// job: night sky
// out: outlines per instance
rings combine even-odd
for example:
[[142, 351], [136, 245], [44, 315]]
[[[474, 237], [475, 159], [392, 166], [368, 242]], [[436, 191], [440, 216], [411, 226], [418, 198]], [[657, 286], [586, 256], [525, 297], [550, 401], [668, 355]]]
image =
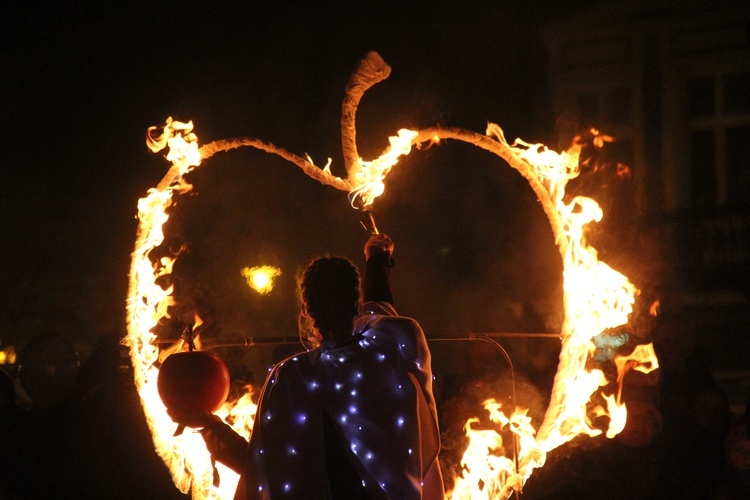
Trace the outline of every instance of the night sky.
[[[3, 104], [2, 235], [2, 342], [21, 343], [44, 331], [74, 339], [85, 355], [103, 334], [124, 334], [123, 315], [130, 253], [135, 235], [136, 200], [161, 179], [169, 165], [161, 154], [151, 154], [145, 146], [145, 129], [166, 119], [193, 120], [201, 144], [220, 138], [255, 136], [322, 164], [331, 156], [335, 173], [343, 174], [339, 124], [344, 87], [358, 60], [370, 50], [377, 50], [392, 67], [391, 77], [366, 93], [357, 116], [359, 153], [367, 160], [381, 154], [389, 136], [401, 127], [455, 126], [483, 133], [487, 120], [501, 124], [508, 136], [549, 143], [555, 138], [547, 85], [545, 52], [533, 24], [562, 14], [563, 8], [545, 9], [537, 2], [489, 2], [468, 6], [419, 6], [338, 2], [321, 10], [302, 2], [224, 7], [128, 6], [75, 2], [53, 8], [14, 3], [3, 17]], [[430, 311], [417, 303], [481, 302], [482, 308], [493, 308], [473, 280], [485, 281], [507, 301], [523, 302], [529, 293], [513, 282], [512, 268], [540, 267], [533, 286], [548, 287], [547, 272], [559, 266], [541, 213], [522, 179], [499, 161], [460, 143], [414, 153], [390, 175], [387, 193], [375, 205], [382, 229], [395, 237], [402, 265], [394, 278], [406, 282], [396, 295], [414, 316]], [[293, 303], [294, 267], [322, 252], [342, 253], [356, 260], [365, 236], [343, 193], [319, 185], [289, 163], [252, 149], [217, 155], [197, 178], [198, 215], [186, 214], [176, 225], [201, 226], [202, 235], [186, 234], [204, 270], [211, 266], [199, 246], [210, 241], [208, 253], [254, 263], [266, 258], [286, 264], [287, 296], [274, 299]], [[498, 328], [496, 316], [480, 318], [477, 325], [457, 319], [451, 329]], [[530, 245], [542, 247], [538, 264], [513, 258], [528, 252]], [[513, 266], [497, 264], [497, 253]]]

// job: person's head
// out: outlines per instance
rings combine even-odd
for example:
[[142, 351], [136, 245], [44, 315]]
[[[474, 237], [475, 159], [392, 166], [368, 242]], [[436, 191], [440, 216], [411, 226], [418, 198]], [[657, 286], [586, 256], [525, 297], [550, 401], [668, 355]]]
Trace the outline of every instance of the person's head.
[[360, 307], [360, 276], [357, 267], [348, 259], [341, 257], [324, 256], [313, 260], [304, 271], [299, 281], [299, 294], [301, 302], [301, 326], [306, 322], [310, 322], [319, 335], [321, 341], [331, 339], [338, 342], [347, 338], [352, 332], [354, 318], [358, 315]]

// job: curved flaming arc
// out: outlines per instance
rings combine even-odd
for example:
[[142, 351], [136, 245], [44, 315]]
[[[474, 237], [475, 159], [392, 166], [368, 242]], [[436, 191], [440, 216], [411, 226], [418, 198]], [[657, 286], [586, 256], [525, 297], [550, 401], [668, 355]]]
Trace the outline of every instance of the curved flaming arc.
[[[284, 158], [321, 183], [349, 193], [351, 204], [359, 209], [369, 207], [384, 188], [384, 179], [400, 157], [426, 142], [448, 139], [460, 140], [496, 154], [529, 181], [548, 219], [564, 265], [564, 319], [560, 335], [562, 343], [559, 366], [553, 385], [550, 404], [537, 431], [522, 410], [512, 408], [508, 417], [493, 400], [484, 403], [492, 421], [515, 434], [519, 444], [517, 460], [487, 460], [503, 443], [498, 433], [477, 431], [467, 422], [467, 434], [472, 440], [462, 460], [463, 475], [456, 478], [451, 498], [507, 498], [522, 487], [534, 469], [543, 465], [548, 452], [581, 434], [596, 436], [604, 431], [593, 427], [589, 413], [611, 416], [607, 437], [614, 437], [624, 426], [626, 411], [619, 394], [601, 396], [602, 404], [592, 404], [594, 394], [609, 383], [601, 370], [585, 368], [593, 346], [592, 338], [607, 329], [626, 324], [637, 291], [627, 278], [597, 259], [596, 250], [584, 241], [583, 227], [602, 218], [601, 210], [593, 199], [580, 197], [564, 202], [565, 184], [577, 175], [580, 145], [574, 144], [569, 151], [557, 153], [540, 144], [529, 144], [519, 140], [509, 145], [498, 125], [489, 124], [485, 135], [463, 129], [434, 127], [417, 131], [402, 130], [389, 139], [390, 145], [381, 156], [370, 162], [363, 161], [356, 152], [354, 117], [360, 98], [367, 89], [388, 76], [390, 69], [375, 52], [366, 55], [350, 80], [342, 109], [342, 139], [347, 175], [344, 179], [331, 174], [330, 162], [321, 169], [308, 157], [303, 158], [257, 138], [225, 139], [199, 146], [191, 124], [168, 119], [160, 135], [156, 126], [149, 129], [148, 145], [155, 152], [169, 147], [167, 158], [173, 165], [165, 176], [138, 204], [139, 224], [132, 260], [127, 307], [128, 334], [124, 342], [130, 347], [136, 385], [157, 450], [171, 471], [175, 483], [182, 492], [191, 490], [194, 498], [230, 498], [238, 479], [234, 472], [220, 467], [221, 487], [213, 485], [213, 468], [198, 434], [187, 433], [173, 437], [174, 427], [155, 390], [159, 361], [166, 353], [160, 353], [153, 330], [173, 306], [172, 289], [158, 285], [159, 278], [170, 274], [176, 256], [151, 259], [150, 252], [164, 241], [163, 229], [174, 196], [190, 190], [182, 177], [214, 154], [241, 147], [252, 147]], [[246, 438], [250, 436], [255, 409], [248, 392], [239, 400], [225, 404], [218, 413]], [[659, 367], [650, 344], [617, 363], [619, 384], [628, 368], [648, 372]], [[474, 439], [489, 439], [488, 444], [476, 443]]]

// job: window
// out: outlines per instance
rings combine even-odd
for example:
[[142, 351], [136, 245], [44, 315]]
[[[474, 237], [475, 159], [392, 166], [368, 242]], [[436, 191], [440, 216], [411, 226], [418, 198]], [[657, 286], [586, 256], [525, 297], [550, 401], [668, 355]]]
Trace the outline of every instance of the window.
[[750, 109], [750, 72], [735, 72], [694, 78], [687, 82], [687, 104], [689, 152], [690, 195], [689, 200], [691, 207], [703, 209], [732, 205], [738, 207], [750, 207]]
[[726, 129], [726, 136], [727, 158], [727, 203], [734, 205], [739, 205], [746, 204], [750, 195], [750, 125]]
[[716, 202], [716, 166], [715, 162], [716, 152], [716, 142], [713, 130], [695, 130], [690, 133], [689, 143], [690, 147], [690, 163], [691, 185], [690, 198], [691, 206], [701, 208], [709, 208], [715, 206]]
[[715, 115], [714, 82], [712, 78], [702, 78], [692, 80], [688, 82], [688, 116], [691, 118], [710, 117]]
[[727, 112], [732, 113], [750, 113], [750, 71], [743, 73], [739, 73], [726, 76], [724, 80], [724, 107]]

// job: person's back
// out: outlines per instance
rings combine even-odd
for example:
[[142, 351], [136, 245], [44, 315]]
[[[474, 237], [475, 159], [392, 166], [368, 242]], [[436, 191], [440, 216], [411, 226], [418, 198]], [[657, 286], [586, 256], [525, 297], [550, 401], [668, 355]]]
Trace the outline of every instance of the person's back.
[[322, 257], [309, 264], [300, 280], [301, 326], [307, 340], [318, 346], [278, 363], [267, 376], [260, 398], [249, 444], [216, 416], [172, 413], [174, 420], [189, 426], [205, 428], [201, 431], [211, 455], [242, 475], [235, 498], [396, 499], [442, 499], [443, 491], [438, 460], [439, 432], [433, 395], [430, 355], [423, 332], [416, 321], [396, 315], [390, 290], [389, 274], [393, 244], [386, 235], [375, 235], [365, 244], [366, 265], [361, 294], [367, 302], [361, 306], [359, 270], [346, 258]]
[[248, 491], [267, 489], [271, 496], [294, 493], [301, 498], [320, 495], [320, 491], [332, 491], [332, 498], [342, 498], [335, 491], [358, 491], [352, 485], [352, 472], [356, 473], [369, 498], [422, 498], [422, 478], [436, 458], [439, 446], [431, 387], [423, 381], [431, 381], [429, 352], [424, 349], [424, 336], [418, 324], [412, 319], [383, 315], [387, 306], [376, 315], [368, 314], [356, 319], [353, 341], [343, 346], [332, 346], [325, 342], [318, 348], [290, 358], [276, 366], [264, 388], [250, 445], [251, 468], [254, 472], [248, 475]]

